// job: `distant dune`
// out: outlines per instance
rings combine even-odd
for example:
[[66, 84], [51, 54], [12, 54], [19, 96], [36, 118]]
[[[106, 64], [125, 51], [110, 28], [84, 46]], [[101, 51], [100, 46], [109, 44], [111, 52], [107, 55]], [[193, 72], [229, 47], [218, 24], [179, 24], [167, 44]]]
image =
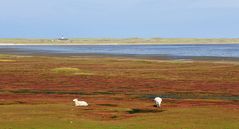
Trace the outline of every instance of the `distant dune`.
[[148, 39], [142, 38], [136, 38], [116, 39], [112, 39], [108, 38], [100, 39], [81, 38], [77, 39], [76, 38], [67, 40], [49, 39], [0, 39], [0, 45], [22, 45], [26, 44], [39, 45], [44, 45], [48, 44], [53, 45], [66, 45], [64, 44], [71, 45], [122, 45], [131, 45], [150, 44], [239, 44], [239, 38], [217, 38], [213, 39], [197, 38], [152, 38]]

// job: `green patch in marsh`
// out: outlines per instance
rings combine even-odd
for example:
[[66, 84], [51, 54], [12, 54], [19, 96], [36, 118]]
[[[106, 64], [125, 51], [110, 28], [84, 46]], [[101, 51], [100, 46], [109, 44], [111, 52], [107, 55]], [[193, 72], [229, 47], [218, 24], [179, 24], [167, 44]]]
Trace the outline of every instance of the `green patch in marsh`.
[[79, 75], [94, 75], [94, 74], [85, 70], [80, 69], [78, 68], [66, 67], [62, 67], [60, 68], [55, 68], [51, 70], [53, 73], [62, 74]]
[[[169, 108], [166, 112], [158, 113], [139, 114], [139, 117], [135, 114], [135, 117], [124, 119], [118, 119], [120, 116], [120, 114], [112, 114], [111, 119], [115, 121], [107, 120], [102, 120], [87, 118], [87, 115], [93, 111], [72, 110], [72, 105], [60, 104], [48, 104], [30, 105], [21, 104], [17, 105], [6, 105], [2, 106], [0, 111], [1, 117], [0, 122], [3, 129], [43, 129], [152, 129], [156, 128], [165, 129], [239, 129], [238, 120], [239, 120], [238, 113], [238, 109], [225, 108], [212, 106], [214, 107], [192, 108]], [[77, 111], [80, 115], [76, 115]]]
[[76, 68], [67, 67], [64, 67], [60, 68], [55, 68], [51, 70], [52, 72], [57, 73], [76, 73], [82, 71], [80, 69]]
[[15, 62], [17, 61], [12, 58], [14, 56], [10, 55], [0, 54], [0, 62]]
[[0, 59], [0, 62], [17, 62], [15, 60], [5, 59]]
[[1, 59], [2, 58], [11, 57], [13, 55], [4, 54], [0, 54]]

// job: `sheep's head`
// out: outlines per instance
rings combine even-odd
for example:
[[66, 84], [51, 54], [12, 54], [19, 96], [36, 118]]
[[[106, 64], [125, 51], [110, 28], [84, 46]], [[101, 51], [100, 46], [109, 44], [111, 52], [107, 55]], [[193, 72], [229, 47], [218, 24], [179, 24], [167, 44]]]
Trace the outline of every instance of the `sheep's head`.
[[72, 100], [75, 102], [79, 100], [76, 98]]

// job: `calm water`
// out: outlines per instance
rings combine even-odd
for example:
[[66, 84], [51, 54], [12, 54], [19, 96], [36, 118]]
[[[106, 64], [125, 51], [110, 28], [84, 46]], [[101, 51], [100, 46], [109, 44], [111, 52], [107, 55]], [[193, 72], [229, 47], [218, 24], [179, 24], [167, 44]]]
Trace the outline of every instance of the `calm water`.
[[190, 57], [220, 57], [239, 58], [239, 44], [237, 45], [233, 44], [227, 45], [229, 44], [225, 45], [105, 45], [101, 46], [93, 45], [86, 45], [82, 46], [80, 45], [72, 46], [68, 45], [60, 46], [54, 46], [50, 45], [40, 46], [0, 46], [0, 53], [17, 54], [70, 54], [74, 55], [87, 54], [98, 54], [121, 55], [133, 55], [156, 56], [179, 57], [183, 58]]

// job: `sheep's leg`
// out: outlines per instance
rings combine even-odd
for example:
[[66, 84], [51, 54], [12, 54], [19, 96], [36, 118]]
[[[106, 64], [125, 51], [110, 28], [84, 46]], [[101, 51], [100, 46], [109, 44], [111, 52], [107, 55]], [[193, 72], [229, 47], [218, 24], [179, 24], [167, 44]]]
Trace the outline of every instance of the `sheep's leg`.
[[160, 103], [157, 102], [156, 104], [158, 108], [160, 107]]
[[158, 103], [156, 101], [156, 107], [159, 107]]

